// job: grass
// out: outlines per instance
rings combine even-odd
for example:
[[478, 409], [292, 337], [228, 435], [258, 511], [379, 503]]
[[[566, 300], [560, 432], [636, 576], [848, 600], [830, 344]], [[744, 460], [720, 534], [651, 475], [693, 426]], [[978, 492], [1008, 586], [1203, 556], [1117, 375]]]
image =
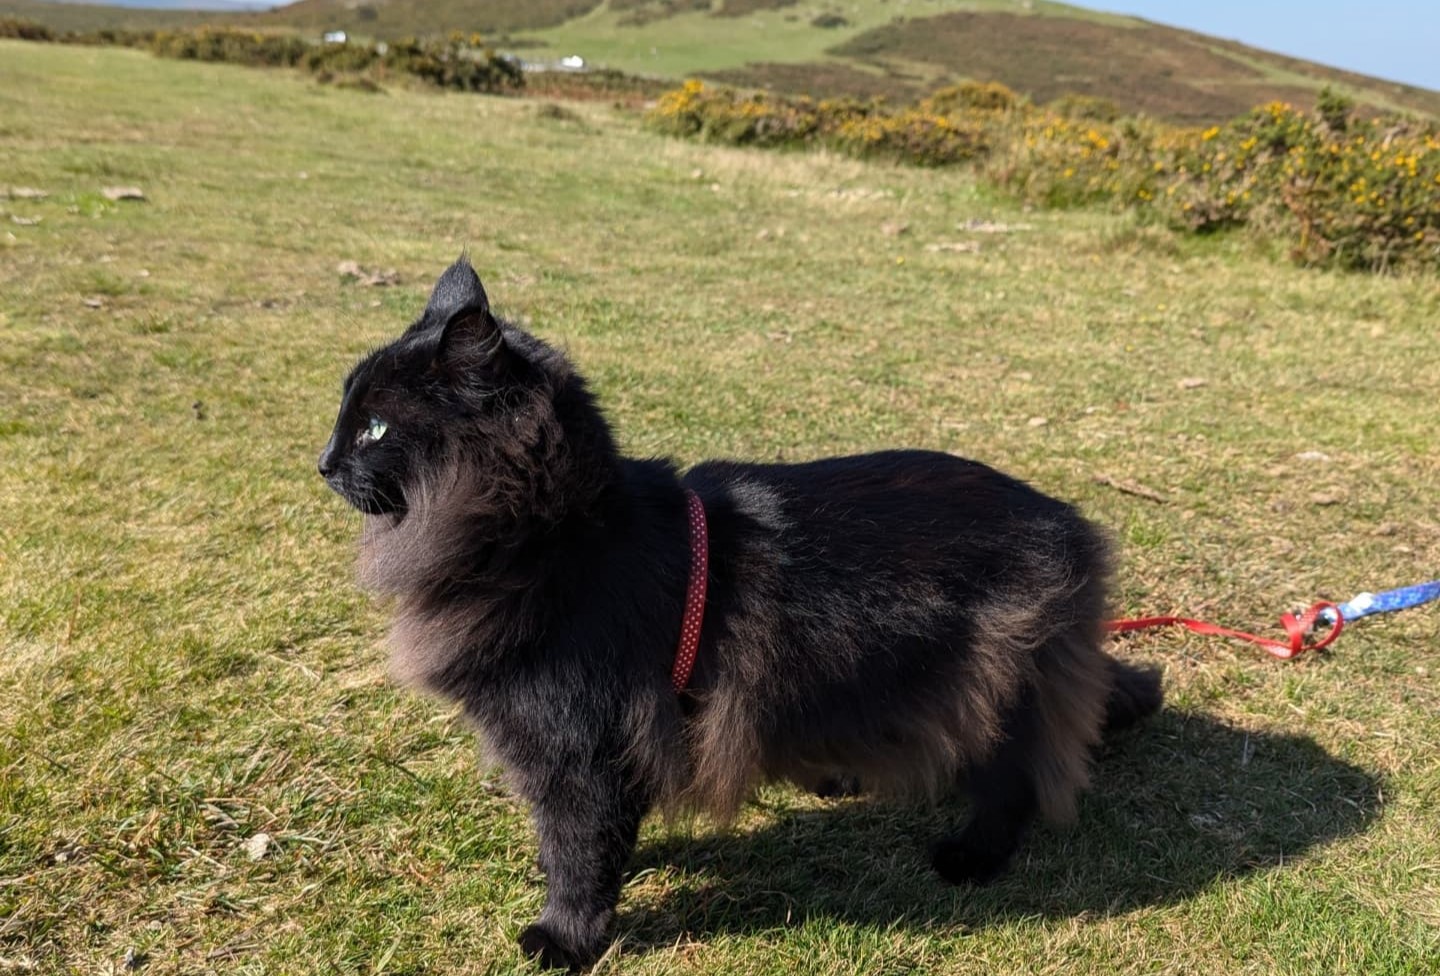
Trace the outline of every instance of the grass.
[[[841, 3], [800, 2], [794, 6], [757, 10], [743, 17], [718, 17], [703, 11], [685, 11], [644, 23], [640, 28], [624, 24], [630, 12], [607, 4], [582, 17], [532, 34], [555, 53], [581, 53], [592, 60], [626, 70], [669, 77], [739, 68], [750, 62], [802, 63], [827, 60], [827, 49], [890, 21], [902, 11], [885, 0], [847, 0]], [[961, 0], [916, 0], [904, 7], [905, 14], [922, 17], [962, 6]], [[817, 28], [810, 23], [820, 12], [838, 10], [849, 23], [839, 28]], [[1008, 6], [1004, 0], [980, 0], [982, 9]]]
[[[960, 174], [663, 141], [601, 104], [571, 105], [583, 126], [515, 100], [409, 92], [373, 95], [314, 86], [289, 73], [157, 60], [134, 51], [0, 44], [0, 174], [49, 198], [0, 200], [0, 687], [0, 972], [195, 972], [511, 973], [531, 971], [511, 942], [541, 903], [526, 813], [477, 763], [470, 733], [441, 705], [394, 690], [383, 677], [383, 613], [356, 593], [351, 570], [357, 521], [312, 472], [351, 359], [409, 322], [437, 272], [467, 245], [497, 304], [576, 356], [634, 453], [793, 459], [901, 444], [951, 450], [994, 463], [1080, 504], [1117, 537], [1119, 610], [1187, 613], [1263, 628], [1285, 607], [1433, 577], [1440, 554], [1433, 406], [1440, 395], [1437, 280], [1304, 272], [1237, 239], [1184, 240], [1095, 213], [1022, 213]], [[948, 890], [923, 868], [924, 842], [964, 808], [906, 811], [766, 789], [733, 829], [648, 824], [624, 897], [609, 973], [1433, 973], [1440, 949], [1439, 615], [1433, 608], [1357, 624], [1330, 653], [1285, 666], [1241, 645], [1171, 633], [1126, 640], [1120, 653], [1164, 666], [1171, 706], [1156, 723], [1107, 747], [1075, 828], [1039, 831], [1011, 875], [985, 891]], [[334, 268], [343, 259], [400, 272], [391, 290], [344, 284]], [[148, 202], [107, 202], [101, 188], [138, 184]], [[964, 229], [975, 218], [1009, 225], [1009, 234]], [[272, 839], [258, 861], [245, 848], [262, 831]], [[1114, 489], [1121, 482], [1158, 493], [1159, 502]], [[975, 239], [979, 253], [928, 249]]]

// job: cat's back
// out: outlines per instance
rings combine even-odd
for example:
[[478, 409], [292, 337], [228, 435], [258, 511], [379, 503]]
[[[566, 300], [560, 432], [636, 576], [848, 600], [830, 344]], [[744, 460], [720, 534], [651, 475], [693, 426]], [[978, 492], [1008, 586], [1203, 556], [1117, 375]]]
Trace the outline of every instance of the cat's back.
[[733, 589], [738, 602], [753, 606], [769, 601], [776, 627], [805, 620], [823, 642], [830, 630], [936, 632], [946, 630], [1000, 593], [1026, 594], [1026, 600], [1062, 616], [1083, 580], [1103, 587], [1108, 565], [1106, 538], [1071, 506], [979, 462], [933, 451], [903, 450], [823, 459], [797, 464], [703, 463], [684, 477], [705, 501], [711, 527], [711, 565], [723, 594]]
[[729, 461], [707, 461], [688, 471], [684, 480], [710, 504], [726, 508], [764, 528], [867, 544], [886, 537], [927, 536], [937, 544], [964, 537], [973, 542], [1036, 532], [1068, 536], [1090, 532], [1086, 522], [1073, 507], [981, 462], [942, 452], [922, 450], [892, 450], [787, 464], [759, 464]]

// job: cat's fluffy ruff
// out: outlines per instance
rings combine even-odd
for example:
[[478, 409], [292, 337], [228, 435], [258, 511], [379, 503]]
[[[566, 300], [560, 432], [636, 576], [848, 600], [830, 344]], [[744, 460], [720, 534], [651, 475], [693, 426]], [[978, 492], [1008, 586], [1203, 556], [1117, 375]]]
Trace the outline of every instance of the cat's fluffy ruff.
[[[542, 918], [521, 935], [524, 947], [550, 964], [580, 966], [601, 953], [639, 821], [654, 806], [731, 816], [758, 782], [784, 778], [815, 788], [836, 777], [857, 778], [866, 791], [931, 795], [968, 783], [976, 810], [964, 831], [935, 845], [934, 864], [949, 880], [985, 880], [1003, 868], [1036, 811], [1068, 819], [1103, 727], [1126, 725], [1160, 706], [1159, 682], [1106, 656], [1100, 649], [1106, 566], [1102, 539], [1073, 509], [983, 465], [938, 453], [909, 450], [780, 466], [708, 461], [681, 475], [669, 462], [622, 458], [582, 381], [559, 352], [492, 316], [479, 281], [462, 260], [442, 277], [423, 316], [400, 340], [364, 359], [353, 374], [321, 471], [367, 515], [360, 562], [365, 585], [394, 599], [393, 668], [397, 676], [462, 703], [517, 791], [532, 804], [549, 890]], [[710, 527], [709, 597], [691, 689], [678, 698], [668, 685], [690, 563], [683, 489], [700, 494]], [[371, 414], [387, 421], [384, 452], [355, 432]], [[398, 486], [402, 499], [355, 497], [369, 484]]]

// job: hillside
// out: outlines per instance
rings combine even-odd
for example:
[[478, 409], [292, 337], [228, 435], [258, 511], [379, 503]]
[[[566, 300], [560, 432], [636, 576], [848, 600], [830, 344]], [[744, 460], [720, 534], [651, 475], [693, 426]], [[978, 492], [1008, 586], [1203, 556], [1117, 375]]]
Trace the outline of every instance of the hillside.
[[[1261, 50], [1187, 31], [1139, 21], [1120, 23], [1089, 20], [1063, 13], [1045, 16], [998, 12], [951, 12], [930, 17], [902, 20], [868, 32], [832, 49], [832, 53], [879, 70], [887, 76], [933, 81], [969, 77], [1002, 82], [1042, 103], [1071, 92], [1109, 99], [1125, 109], [1178, 120], [1205, 120], [1231, 117], [1261, 103], [1277, 100], [1310, 106], [1318, 89], [1326, 84], [1355, 89], [1361, 100], [1382, 108], [1400, 108], [1431, 113], [1440, 112], [1440, 96], [1294, 59], [1281, 59]], [[764, 78], [764, 67], [754, 66], [732, 77]]]
[[337, 28], [387, 38], [459, 29], [493, 34], [555, 26], [583, 16], [599, 5], [595, 0], [357, 0], [302, 0], [296, 3], [267, 12], [259, 19], [274, 24], [320, 30]]
[[12, 13], [60, 26], [149, 26], [202, 19], [311, 32], [341, 28], [358, 35], [387, 38], [457, 29], [482, 32], [534, 59], [578, 53], [594, 64], [670, 79], [694, 75], [737, 85], [829, 96], [909, 98], [943, 84], [967, 78], [1001, 81], [1041, 102], [1072, 92], [1109, 99], [1121, 109], [1187, 122], [1207, 122], [1234, 116], [1257, 104], [1278, 99], [1309, 107], [1321, 86], [1339, 86], [1372, 110], [1402, 110], [1440, 117], [1440, 93], [1341, 70], [1193, 32], [1064, 4], [1023, 0], [471, 0], [305, 0], [264, 13], [213, 15], [87, 7], [30, 0], [0, 0], [0, 14]]

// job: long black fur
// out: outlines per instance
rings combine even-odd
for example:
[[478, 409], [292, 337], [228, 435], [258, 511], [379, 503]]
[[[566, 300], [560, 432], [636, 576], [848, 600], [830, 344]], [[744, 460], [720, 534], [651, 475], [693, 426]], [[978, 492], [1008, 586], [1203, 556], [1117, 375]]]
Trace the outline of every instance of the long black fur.
[[[1159, 680], [1101, 652], [1107, 554], [1103, 539], [1073, 509], [981, 464], [934, 452], [896, 451], [783, 466], [709, 461], [681, 474], [670, 461], [624, 458], [582, 380], [559, 352], [493, 315], [479, 280], [463, 257], [442, 275], [422, 316], [399, 339], [367, 356], [352, 370], [320, 469], [332, 487], [366, 515], [361, 548], [361, 581], [395, 603], [391, 669], [401, 679], [460, 702], [533, 814], [549, 889], [543, 913], [519, 937], [524, 950], [550, 965], [575, 968], [591, 963], [605, 948], [625, 866], [647, 811], [697, 809], [728, 818], [761, 781], [786, 778], [818, 791], [934, 794], [967, 785], [975, 805], [970, 823], [931, 851], [935, 868], [951, 882], [984, 882], [1003, 870], [1037, 812], [1059, 821], [1069, 816], [1102, 729], [1128, 726], [1161, 706]], [[709, 521], [709, 594], [695, 673], [684, 695], [669, 688], [690, 561], [684, 492], [698, 492]]]

